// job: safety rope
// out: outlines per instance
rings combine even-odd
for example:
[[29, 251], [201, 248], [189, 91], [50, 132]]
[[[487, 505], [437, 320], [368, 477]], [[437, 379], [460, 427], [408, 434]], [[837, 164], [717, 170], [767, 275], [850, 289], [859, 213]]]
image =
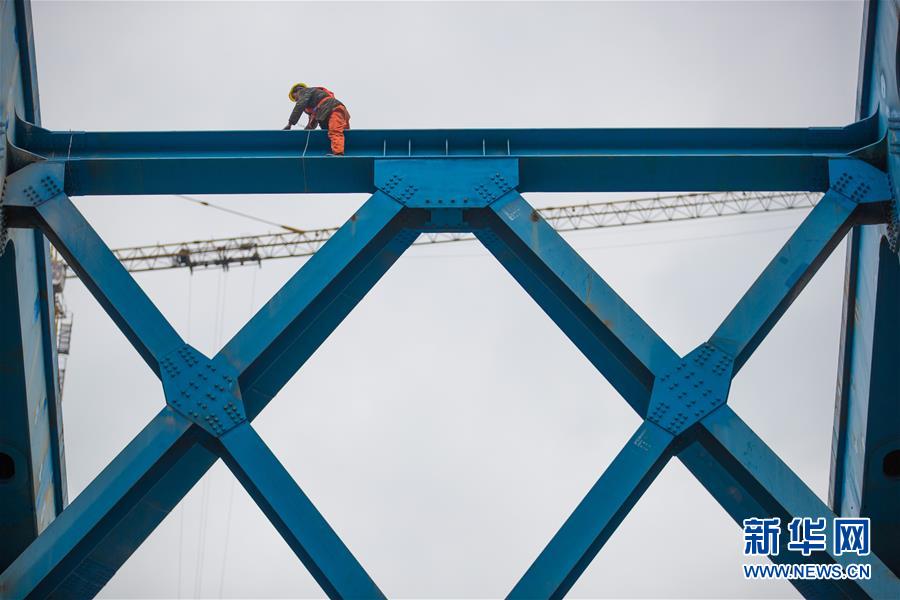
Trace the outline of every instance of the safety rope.
[[304, 189], [304, 193], [308, 192], [307, 180], [307, 176], [305, 162], [305, 158], [312, 130], [313, 129], [307, 129], [307, 136], [304, 148], [301, 157], [301, 161], [303, 176]]

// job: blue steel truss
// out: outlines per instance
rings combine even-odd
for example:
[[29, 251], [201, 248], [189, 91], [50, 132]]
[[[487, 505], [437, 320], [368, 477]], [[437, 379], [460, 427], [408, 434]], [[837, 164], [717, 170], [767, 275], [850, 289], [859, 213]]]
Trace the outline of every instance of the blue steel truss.
[[[751, 517], [823, 517], [874, 514], [889, 532], [898, 533], [894, 491], [872, 492], [869, 444], [884, 448], [899, 423], [873, 424], [878, 414], [896, 415], [896, 344], [878, 331], [900, 332], [900, 320], [881, 297], [900, 298], [896, 253], [876, 250], [897, 239], [895, 193], [889, 173], [896, 172], [900, 115], [895, 88], [886, 93], [885, 72], [896, 89], [897, 3], [867, 6], [859, 106], [862, 119], [844, 128], [738, 129], [409, 131], [350, 131], [347, 158], [325, 158], [326, 140], [322, 132], [61, 133], [38, 128], [34, 96], [25, 95], [25, 118], [9, 123], [2, 215], [11, 231], [38, 230], [52, 242], [162, 383], [166, 404], [99, 476], [0, 573], [0, 596], [6, 598], [93, 597], [219, 457], [224, 461], [329, 597], [376, 598], [384, 595], [251, 426], [254, 419], [421, 232], [472, 232], [644, 420], [638, 429], [510, 592], [510, 598], [559, 598], [568, 591], [670, 459], [677, 456], [737, 523]], [[822, 190], [819, 202], [716, 330], [693, 351], [680, 358], [521, 196], [527, 191], [730, 190]], [[338, 231], [214, 357], [206, 357], [181, 339], [71, 202], [69, 196], [91, 194], [234, 193], [367, 192], [372, 195]], [[851, 231], [844, 352], [836, 422], [831, 507], [822, 502], [727, 404], [731, 381], [836, 246]], [[871, 565], [870, 580], [792, 581], [808, 597], [900, 598], [898, 541], [873, 542], [875, 553], [852, 560]], [[805, 556], [788, 548], [785, 535], [774, 562], [848, 565], [848, 555], [833, 555], [829, 528], [828, 551]], [[875, 294], [851, 286], [872, 280]], [[17, 20], [28, 5], [16, 2]]]
[[[86, 596], [96, 594], [136, 546], [219, 457], [223, 459], [329, 597], [380, 598], [380, 590], [252, 428], [252, 420], [422, 231], [472, 231], [645, 421], [513, 589], [511, 598], [560, 597], [570, 588], [669, 459], [677, 454], [738, 523], [748, 517], [835, 516], [727, 405], [730, 381], [852, 225], [885, 221], [893, 195], [885, 173], [858, 158], [827, 159], [827, 193], [710, 338], [687, 356], [679, 357], [540, 216], [519, 193], [519, 162], [514, 158], [375, 159], [374, 193], [318, 253], [211, 359], [183, 341], [73, 205], [66, 193], [67, 162], [46, 160], [21, 168], [7, 179], [4, 206], [11, 227], [37, 227], [49, 238], [161, 381], [167, 405], [116, 458], [0, 576], [0, 589], [7, 597]], [[871, 580], [807, 582], [799, 588], [813, 596], [842, 593], [880, 598], [900, 597], [897, 577], [874, 554], [863, 559], [873, 567]], [[820, 554], [806, 557], [783, 546], [774, 561], [848, 563], [847, 555]]]

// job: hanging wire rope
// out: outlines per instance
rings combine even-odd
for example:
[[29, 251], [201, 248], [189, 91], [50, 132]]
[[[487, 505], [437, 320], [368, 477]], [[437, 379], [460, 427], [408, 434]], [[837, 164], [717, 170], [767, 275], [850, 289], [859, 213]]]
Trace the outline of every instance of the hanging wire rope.
[[[202, 486], [201, 511], [199, 522], [197, 562], [195, 584], [195, 597], [200, 597], [205, 560], [206, 546], [206, 537], [208, 525], [210, 497], [211, 473], [204, 475]], [[213, 318], [213, 345], [218, 348], [221, 343], [225, 309], [227, 298], [227, 271], [221, 271], [217, 280], [216, 309]]]
[[[178, 556], [177, 598], [181, 598], [183, 574], [184, 536], [185, 521], [186, 499], [183, 499], [179, 504], [179, 533]], [[186, 339], [189, 343], [191, 336], [192, 297], [193, 277], [188, 276], [187, 281], [188, 285], [187, 294], [188, 297], [185, 329], [186, 331]]]
[[230, 533], [232, 526], [231, 522], [233, 509], [235, 490], [235, 481], [234, 477], [230, 477], [230, 487], [227, 508], [225, 523], [225, 536], [223, 544], [222, 562], [220, 572], [218, 591], [218, 597], [222, 599], [224, 588], [225, 574], [227, 570], [227, 561], [229, 550]]
[[249, 219], [258, 222], [278, 227], [291, 232], [299, 233], [303, 233], [303, 230], [287, 225], [268, 220], [251, 214], [221, 206], [216, 204], [186, 195], [176, 195], [176, 197], [183, 199], [196, 204]]
[[209, 501], [209, 473], [203, 477], [201, 498], [200, 499], [200, 513], [198, 535], [198, 542], [196, 566], [194, 584], [194, 598], [200, 598], [202, 586], [203, 566], [204, 562], [207, 512]]
[[[218, 590], [218, 597], [222, 598], [224, 590], [225, 575], [227, 570], [227, 562], [229, 551], [230, 535], [232, 527], [232, 518], [235, 490], [235, 481], [234, 477], [229, 477], [229, 492], [225, 522], [225, 536], [223, 544], [222, 559]], [[252, 282], [250, 287], [249, 306], [248, 313], [250, 318], [254, 313], [258, 271], [254, 270], [252, 274]]]

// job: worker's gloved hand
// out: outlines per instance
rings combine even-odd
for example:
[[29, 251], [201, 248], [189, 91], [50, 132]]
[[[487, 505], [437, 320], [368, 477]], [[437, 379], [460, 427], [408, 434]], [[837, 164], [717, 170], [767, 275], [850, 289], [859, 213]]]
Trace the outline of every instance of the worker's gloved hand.
[[290, 130], [292, 125], [288, 124], [281, 130]]

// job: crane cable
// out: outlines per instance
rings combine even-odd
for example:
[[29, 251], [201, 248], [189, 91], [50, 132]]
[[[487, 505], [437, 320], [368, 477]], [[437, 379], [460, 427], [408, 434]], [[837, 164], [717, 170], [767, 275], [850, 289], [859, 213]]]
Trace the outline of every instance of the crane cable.
[[[218, 597], [223, 598], [225, 576], [227, 569], [227, 563], [232, 525], [232, 518], [235, 490], [235, 477], [229, 477], [230, 485], [225, 522], [225, 536], [223, 544], [222, 557], [218, 590]], [[250, 294], [249, 312], [251, 317], [254, 313], [257, 282], [257, 272], [255, 269], [253, 272]]]
[[[178, 563], [177, 598], [181, 598], [183, 574], [184, 537], [185, 517], [185, 501], [179, 502], [179, 540]], [[188, 276], [188, 288], [187, 315], [185, 329], [185, 337], [190, 342], [191, 334], [192, 297], [193, 277]]]
[[304, 233], [304, 230], [287, 225], [267, 220], [257, 216], [221, 206], [202, 200], [190, 196], [178, 194], [177, 197], [202, 206], [243, 217], [254, 221], [270, 225], [295, 233]]

